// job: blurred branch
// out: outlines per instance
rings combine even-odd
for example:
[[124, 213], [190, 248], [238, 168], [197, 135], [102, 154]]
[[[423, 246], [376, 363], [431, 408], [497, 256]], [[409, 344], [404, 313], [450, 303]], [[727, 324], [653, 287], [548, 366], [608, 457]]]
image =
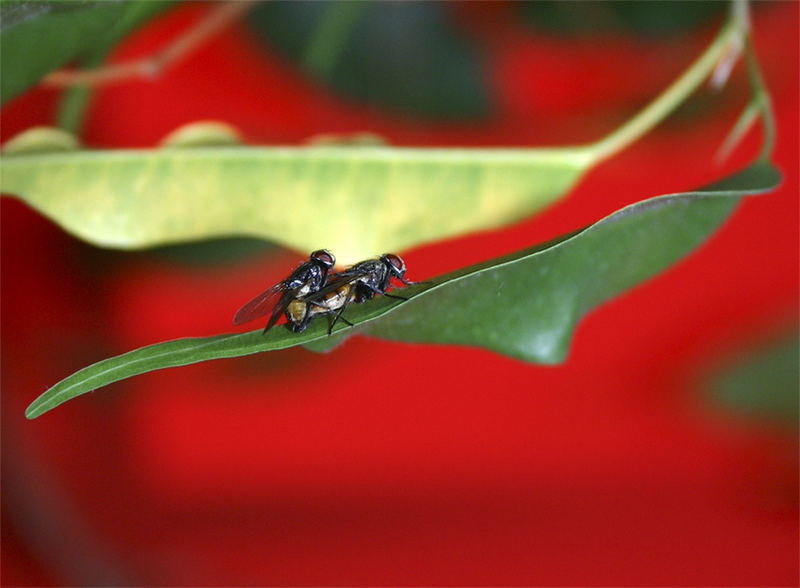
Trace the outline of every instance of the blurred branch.
[[[738, 61], [742, 54], [744, 43], [744, 34], [733, 39], [727, 50], [721, 57], [710, 79], [710, 86], [717, 90], [721, 90], [725, 85], [735, 65]], [[748, 5], [746, 0], [733, 0], [731, 7], [731, 18], [740, 24], [740, 28], [749, 35], [751, 31], [751, 24], [748, 9]]]
[[[142, 3], [132, 4], [130, 9], [123, 12], [122, 16], [105, 36], [105, 40], [97, 46], [93, 47], [90, 53], [84, 57], [80, 65], [82, 69], [96, 68], [101, 66], [113, 49], [125, 35], [160, 12], [168, 4], [159, 2], [154, 4]], [[78, 135], [82, 126], [87, 108], [92, 96], [93, 88], [82, 84], [72, 86], [61, 93], [57, 114], [59, 126], [71, 133]]]
[[48, 75], [41, 81], [44, 85], [52, 87], [95, 86], [118, 82], [138, 77], [153, 78], [170, 66], [195, 50], [209, 39], [244, 15], [254, 4], [256, 0], [238, 0], [221, 4], [213, 8], [208, 14], [185, 33], [177, 38], [162, 50], [144, 59], [92, 69], [80, 70], [59, 70]]
[[760, 156], [763, 159], [768, 159], [772, 152], [775, 142], [776, 129], [774, 114], [772, 110], [771, 100], [759, 65], [755, 54], [755, 50], [750, 39], [748, 38], [745, 45], [745, 52], [748, 69], [748, 74], [754, 94], [752, 98], [752, 103], [756, 105], [760, 110], [761, 118], [764, 130], [764, 144]]
[[770, 99], [755, 53], [751, 40], [747, 38], [744, 44], [744, 50], [752, 95], [749, 102], [717, 152], [716, 157], [718, 162], [724, 161], [749, 131], [759, 118], [762, 122], [764, 133], [764, 143], [760, 155], [761, 159], [768, 159], [773, 149], [775, 141], [775, 122]]

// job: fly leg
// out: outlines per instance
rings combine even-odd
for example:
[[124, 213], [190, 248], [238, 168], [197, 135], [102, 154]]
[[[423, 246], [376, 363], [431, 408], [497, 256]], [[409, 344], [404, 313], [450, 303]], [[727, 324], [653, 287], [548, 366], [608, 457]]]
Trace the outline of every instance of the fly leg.
[[333, 320], [330, 324], [328, 330], [328, 335], [330, 336], [333, 328], [338, 320], [340, 319], [349, 325], [353, 327], [353, 324], [342, 316], [342, 315], [353, 299], [355, 292], [355, 288], [350, 288], [348, 292], [347, 296], [342, 306], [336, 314]]
[[404, 278], [404, 277], [394, 276], [404, 284], [406, 285], [429, 284], [433, 282], [429, 281], [409, 281]]
[[379, 294], [387, 297], [402, 300], [407, 302], [408, 298], [398, 295], [389, 293], [385, 291], [381, 291], [381, 290], [364, 282], [360, 284], [373, 293], [371, 297], [375, 294]]
[[[310, 301], [307, 303], [323, 310], [327, 314], [332, 314], [333, 312], [329, 307], [316, 301]], [[351, 327], [355, 325], [340, 315], [344, 311], [344, 306], [339, 313], [336, 320], [341, 320]], [[314, 315], [309, 312], [303, 322], [303, 330], [310, 322]], [[329, 332], [328, 334], [330, 335], [330, 329], [334, 325], [330, 325]], [[344, 304], [345, 308], [347, 303]]]
[[334, 325], [337, 320], [341, 320], [351, 327], [354, 327], [354, 324], [342, 316], [334, 317], [333, 321], [332, 322], [329, 315], [329, 322], [328, 335], [330, 336]]

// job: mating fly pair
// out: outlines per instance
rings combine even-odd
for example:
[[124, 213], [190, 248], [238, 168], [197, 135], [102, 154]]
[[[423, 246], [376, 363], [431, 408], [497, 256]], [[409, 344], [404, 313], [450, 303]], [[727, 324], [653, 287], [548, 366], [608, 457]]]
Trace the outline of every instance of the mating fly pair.
[[[354, 265], [340, 273], [333, 269], [335, 258], [328, 250], [317, 250], [312, 253], [308, 261], [303, 263], [284, 280], [276, 284], [243, 306], [234, 316], [234, 324], [241, 324], [268, 314], [270, 315], [265, 332], [275, 325], [282, 313], [286, 316], [289, 328], [294, 332], [303, 332], [317, 314], [336, 315], [329, 325], [328, 334], [339, 319], [352, 326], [342, 315], [351, 302], [361, 303], [379, 294], [403, 300], [407, 298], [387, 293], [391, 279], [395, 278], [407, 285], [416, 284], [405, 279], [406, 266], [402, 259], [394, 254], [386, 254], [377, 259], [370, 259]], [[329, 279], [329, 273], [333, 273], [336, 277]]]

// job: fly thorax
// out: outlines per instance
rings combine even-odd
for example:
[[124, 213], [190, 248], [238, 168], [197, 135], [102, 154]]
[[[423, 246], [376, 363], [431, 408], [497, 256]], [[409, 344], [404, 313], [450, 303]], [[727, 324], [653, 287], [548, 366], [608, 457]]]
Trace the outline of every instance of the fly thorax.
[[306, 295], [310, 293], [312, 289], [312, 285], [311, 282], [305, 282], [307, 283], [303, 284], [297, 289], [296, 296], [301, 297]]

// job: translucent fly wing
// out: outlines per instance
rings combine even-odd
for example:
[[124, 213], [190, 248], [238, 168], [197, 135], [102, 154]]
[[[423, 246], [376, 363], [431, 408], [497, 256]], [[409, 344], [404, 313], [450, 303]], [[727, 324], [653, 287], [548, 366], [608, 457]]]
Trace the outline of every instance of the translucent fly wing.
[[[274, 312], [276, 308], [281, 309], [278, 304], [282, 294], [287, 290], [285, 282], [280, 282], [257, 296], [251, 300], [238, 310], [234, 317], [233, 323], [236, 325], [242, 324]], [[280, 315], [280, 309], [278, 315]]]
[[284, 293], [280, 301], [273, 306], [271, 313], [270, 318], [263, 332], [265, 333], [271, 329], [275, 325], [279, 319], [289, 301], [285, 299], [286, 297], [286, 293]]

